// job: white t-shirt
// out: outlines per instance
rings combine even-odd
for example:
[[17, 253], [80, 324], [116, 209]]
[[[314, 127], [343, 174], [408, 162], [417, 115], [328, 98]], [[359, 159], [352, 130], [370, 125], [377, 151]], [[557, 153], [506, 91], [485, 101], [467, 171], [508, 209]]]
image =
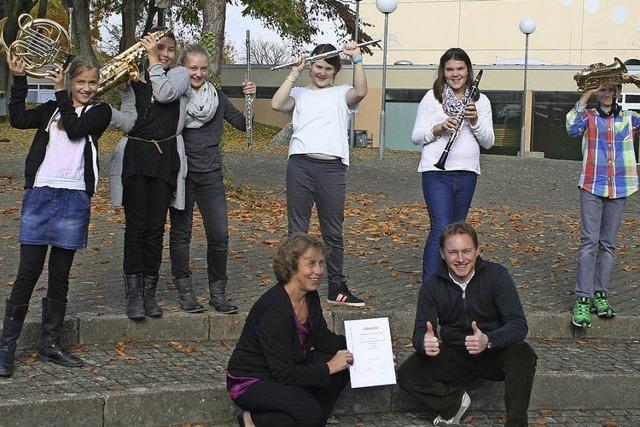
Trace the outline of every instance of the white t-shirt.
[[[44, 159], [36, 175], [34, 187], [42, 187], [46, 186], [54, 188], [62, 188], [76, 190], [86, 190], [84, 174], [84, 150], [87, 138], [83, 137], [75, 140], [70, 140], [65, 130], [59, 130], [56, 120], [60, 120], [60, 114], [56, 111], [50, 120], [48, 128], [49, 134], [49, 138]], [[84, 107], [79, 107], [75, 109], [78, 116], [80, 116]]]
[[295, 100], [295, 106], [292, 113], [293, 134], [289, 148], [289, 157], [293, 154], [320, 154], [339, 157], [345, 165], [349, 165], [348, 125], [350, 112], [356, 112], [359, 107], [349, 108], [346, 99], [346, 93], [353, 87], [349, 85], [340, 85], [321, 89], [313, 90], [303, 87], [294, 87], [289, 95]]
[[[479, 158], [480, 150], [479, 146], [488, 149], [492, 147], [495, 139], [493, 129], [491, 105], [489, 100], [484, 94], [480, 94], [479, 100], [475, 102], [478, 116], [478, 120], [475, 126], [471, 126], [468, 120], [464, 120], [457, 137], [453, 143], [445, 166], [446, 170], [461, 170], [470, 171], [480, 174], [480, 167]], [[441, 103], [434, 97], [433, 90], [429, 90], [419, 104], [412, 134], [412, 142], [417, 145], [423, 145], [420, 164], [417, 172], [432, 171], [440, 171], [434, 165], [439, 159], [446, 146], [451, 132], [443, 132], [438, 138], [433, 132], [433, 127], [445, 121], [448, 116], [444, 111]]]

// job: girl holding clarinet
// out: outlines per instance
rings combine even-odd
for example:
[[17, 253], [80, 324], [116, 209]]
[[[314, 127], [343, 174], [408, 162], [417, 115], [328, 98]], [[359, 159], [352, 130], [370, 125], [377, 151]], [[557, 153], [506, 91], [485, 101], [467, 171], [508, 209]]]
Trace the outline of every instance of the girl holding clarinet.
[[[418, 171], [422, 173], [422, 188], [430, 219], [431, 228], [425, 246], [423, 256], [423, 279], [436, 271], [441, 259], [439, 248], [439, 240], [442, 230], [450, 223], [465, 220], [474, 194], [477, 178], [480, 173], [479, 155], [481, 147], [488, 149], [493, 146], [494, 136], [490, 101], [485, 95], [477, 93], [464, 104], [463, 100], [467, 99], [474, 80], [474, 73], [470, 58], [464, 50], [459, 48], [451, 48], [442, 55], [432, 90], [429, 90], [419, 104], [412, 134], [412, 142], [423, 147]], [[435, 166], [447, 144], [450, 134], [459, 128], [459, 132], [451, 148], [446, 164], [446, 170], [441, 170]], [[459, 113], [465, 108], [462, 122], [458, 121]]]

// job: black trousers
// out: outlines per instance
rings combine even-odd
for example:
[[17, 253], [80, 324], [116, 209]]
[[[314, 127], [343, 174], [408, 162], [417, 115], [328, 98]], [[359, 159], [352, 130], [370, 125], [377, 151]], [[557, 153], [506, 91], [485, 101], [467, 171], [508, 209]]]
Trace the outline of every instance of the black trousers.
[[[42, 245], [30, 245], [22, 244], [20, 247], [20, 258], [17, 276], [12, 288], [10, 298], [11, 302], [15, 305], [20, 305], [29, 304], [30, 299], [36, 283], [42, 272], [48, 248], [48, 246]], [[47, 297], [59, 301], [66, 301], [68, 290], [70, 271], [76, 251], [53, 246], [52, 245], [49, 257], [48, 270], [48, 280]]]
[[123, 184], [123, 201], [125, 216], [124, 254], [123, 265], [124, 273], [128, 275], [143, 273], [154, 275], [158, 274], [162, 258], [164, 229], [168, 210], [172, 194], [172, 188], [163, 179], [136, 175], [126, 179]]
[[190, 252], [190, 246], [192, 235], [194, 204], [197, 204], [203, 220], [207, 241], [207, 259], [208, 277], [210, 282], [227, 279], [228, 238], [228, 229], [227, 206], [222, 173], [218, 171], [201, 173], [189, 172], [186, 181], [185, 210], [170, 209], [171, 226], [170, 233], [170, 252], [173, 277], [180, 279], [190, 277], [191, 273], [189, 266]]
[[344, 217], [347, 167], [339, 159], [333, 160], [320, 160], [301, 155], [291, 155], [287, 163], [286, 190], [288, 217], [288, 230], [289, 234], [300, 231], [308, 233], [313, 205], [316, 205], [321, 234], [327, 252], [325, 259], [329, 285], [339, 285], [345, 278], [343, 271], [344, 259], [343, 225]]
[[472, 356], [462, 349], [455, 349], [441, 344], [439, 355], [434, 357], [425, 356], [415, 353], [401, 365], [398, 371], [398, 382], [401, 388], [412, 395], [429, 409], [441, 415], [446, 419], [453, 417], [458, 410], [463, 393], [462, 384], [474, 378], [481, 378], [505, 382], [505, 405], [507, 413], [506, 426], [526, 426], [528, 418], [527, 414], [535, 371], [537, 356], [529, 344], [523, 341], [514, 343], [503, 349], [486, 350], [479, 355]]
[[[257, 427], [293, 427], [297, 426], [314, 427], [324, 426], [331, 412], [343, 389], [349, 381], [348, 369], [331, 376], [330, 384], [326, 387], [306, 388], [300, 386], [286, 385], [267, 380], [261, 380], [249, 387], [235, 402], [240, 408], [251, 412], [252, 419]], [[311, 351], [307, 363], [325, 362], [331, 359], [332, 355]]]

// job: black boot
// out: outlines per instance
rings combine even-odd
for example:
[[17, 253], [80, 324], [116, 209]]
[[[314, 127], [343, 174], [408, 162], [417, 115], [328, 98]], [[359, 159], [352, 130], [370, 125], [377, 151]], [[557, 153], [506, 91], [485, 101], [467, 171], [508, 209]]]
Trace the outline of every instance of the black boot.
[[157, 317], [161, 317], [163, 313], [161, 308], [158, 305], [154, 298], [155, 298], [156, 290], [159, 277], [158, 275], [149, 275], [145, 273], [142, 278], [143, 286], [143, 290], [144, 310], [147, 316], [156, 318]]
[[192, 285], [191, 276], [186, 278], [174, 279], [174, 283], [178, 291], [179, 301], [181, 308], [184, 312], [191, 313], [197, 313], [205, 311], [204, 307], [196, 301], [192, 289]]
[[42, 300], [42, 335], [38, 351], [38, 356], [40, 360], [52, 362], [63, 366], [72, 367], [82, 367], [84, 364], [82, 360], [66, 350], [60, 338], [66, 310], [66, 302], [44, 297]]
[[233, 314], [238, 312], [238, 307], [232, 304], [226, 299], [225, 295], [227, 280], [225, 279], [223, 280], [209, 281], [210, 297], [209, 304], [214, 306], [215, 310], [221, 313], [226, 314]]
[[126, 310], [127, 318], [136, 320], [145, 318], [145, 310], [142, 295], [142, 274], [124, 275]]
[[22, 305], [13, 305], [7, 298], [5, 314], [0, 342], [0, 377], [9, 377], [13, 374], [15, 357], [16, 343], [21, 331], [28, 308], [28, 304]]

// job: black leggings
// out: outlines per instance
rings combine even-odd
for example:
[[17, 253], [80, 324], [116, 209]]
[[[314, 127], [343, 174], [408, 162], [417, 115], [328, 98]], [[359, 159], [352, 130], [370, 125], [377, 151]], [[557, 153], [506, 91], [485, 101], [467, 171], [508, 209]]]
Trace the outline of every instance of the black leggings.
[[[257, 427], [293, 427], [297, 426], [314, 427], [324, 426], [331, 412], [343, 389], [349, 381], [349, 374], [347, 369], [331, 376], [329, 385], [325, 387], [305, 387], [290, 385], [284, 385], [270, 380], [261, 380], [249, 387], [235, 402], [239, 407], [250, 412], [253, 421]], [[308, 359], [319, 360], [330, 360], [330, 356], [316, 352], [311, 352]]]
[[172, 189], [166, 182], [159, 178], [148, 177], [135, 174], [124, 181], [123, 200], [125, 215], [125, 225], [123, 270], [126, 275], [143, 273], [154, 275], [158, 274], [162, 258], [164, 227], [169, 206], [172, 195]]
[[[28, 304], [35, 286], [42, 272], [47, 252], [48, 246], [44, 245], [30, 245], [22, 244], [20, 247], [20, 258], [18, 272], [17, 276], [12, 288], [10, 299], [14, 305], [21, 305]], [[53, 299], [59, 301], [66, 301], [68, 290], [70, 271], [76, 251], [53, 246], [52, 245], [49, 257], [48, 270], [49, 275], [48, 279], [47, 298]]]

